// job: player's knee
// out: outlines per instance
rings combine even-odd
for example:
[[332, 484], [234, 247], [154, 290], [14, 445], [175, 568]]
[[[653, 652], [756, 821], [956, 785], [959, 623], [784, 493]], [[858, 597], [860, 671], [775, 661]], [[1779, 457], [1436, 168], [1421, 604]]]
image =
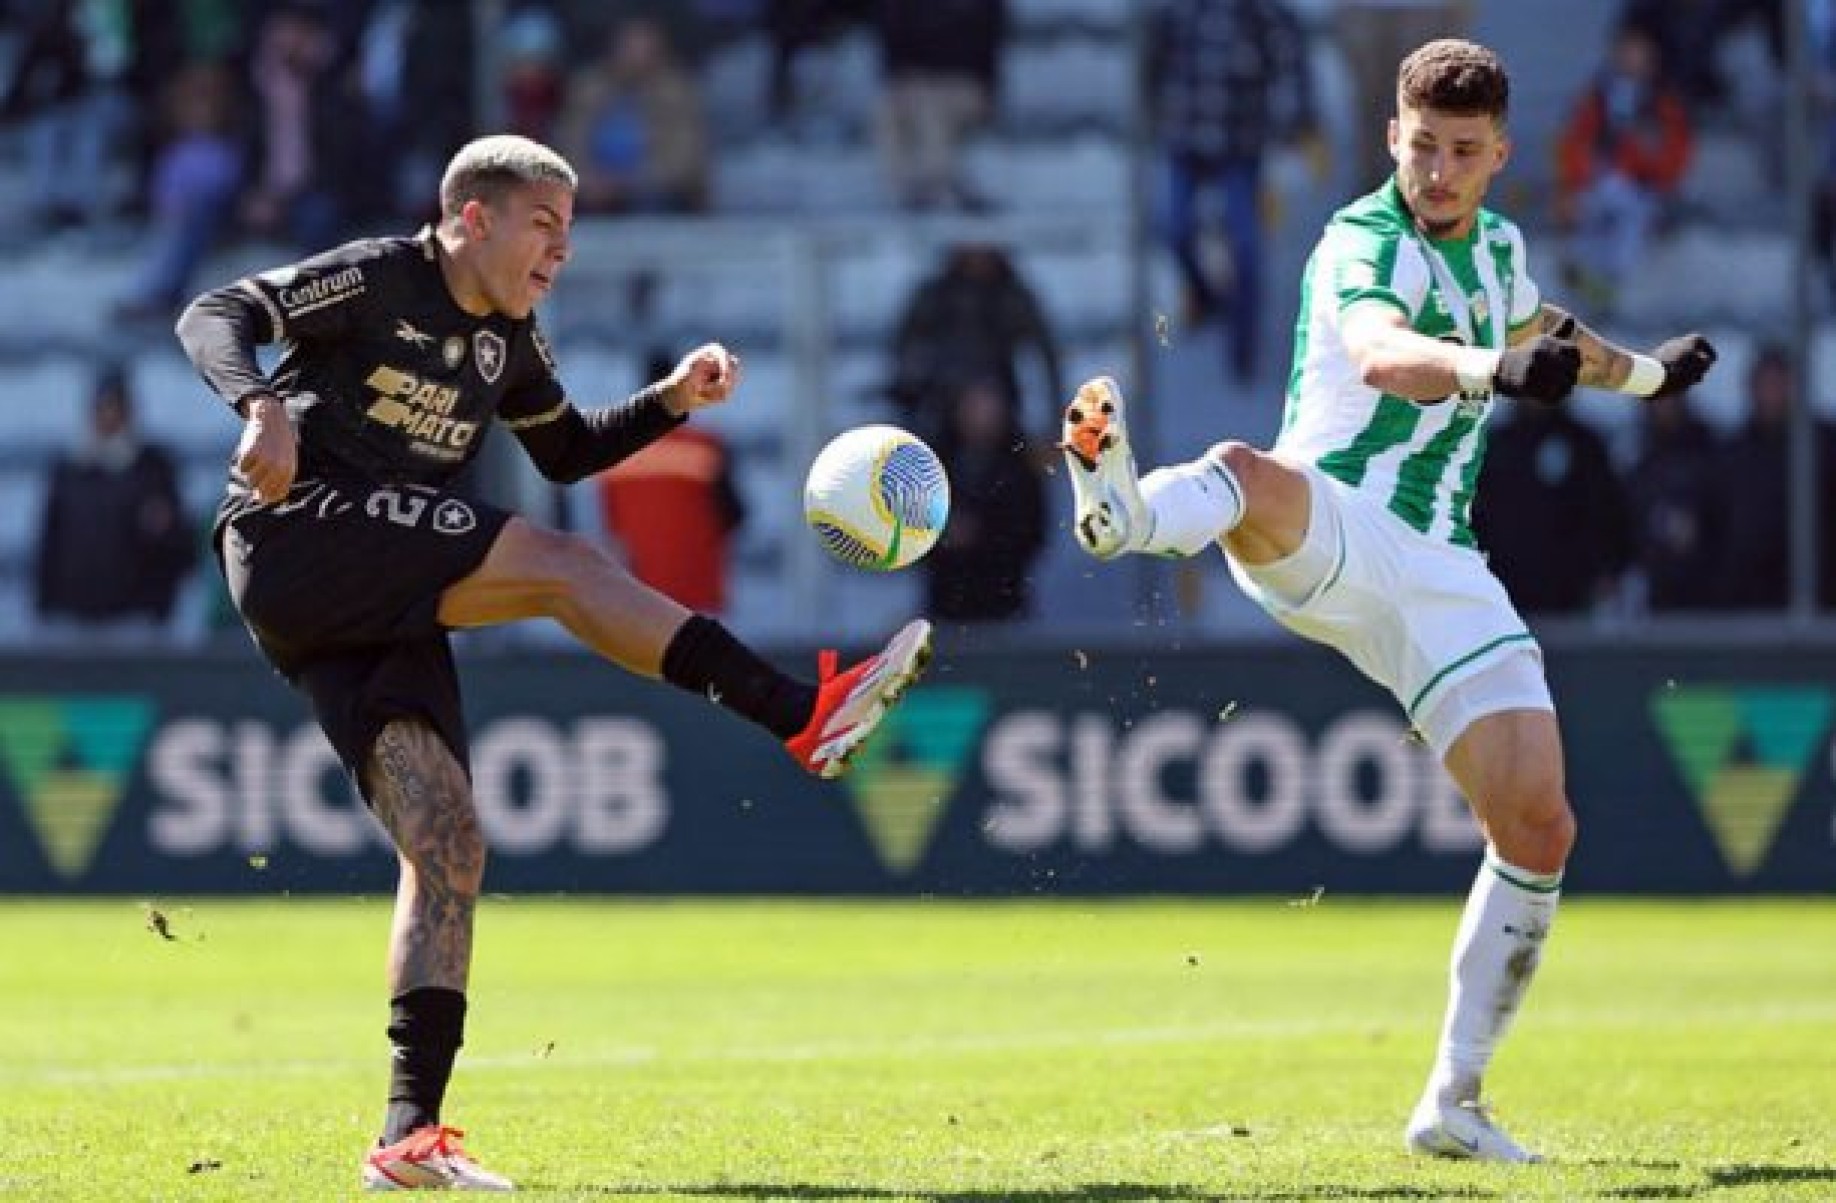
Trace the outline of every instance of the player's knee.
[[1540, 797], [1520, 808], [1507, 833], [1500, 833], [1498, 852], [1510, 863], [1526, 870], [1541, 873], [1561, 872], [1575, 844], [1577, 833], [1577, 822], [1572, 809], [1560, 792]]
[[1235, 440], [1227, 440], [1213, 445], [1207, 454], [1223, 463], [1239, 481], [1247, 487], [1248, 479], [1259, 474], [1261, 469], [1262, 453], [1249, 444]]

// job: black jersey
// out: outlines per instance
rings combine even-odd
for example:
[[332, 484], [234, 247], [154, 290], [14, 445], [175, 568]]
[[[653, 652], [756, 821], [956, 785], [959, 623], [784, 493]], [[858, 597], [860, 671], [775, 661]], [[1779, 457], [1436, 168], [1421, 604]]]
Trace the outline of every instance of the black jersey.
[[270, 382], [260, 382], [282, 396], [299, 431], [300, 479], [353, 478], [370, 482], [445, 484], [477, 453], [488, 421], [499, 416], [514, 428], [558, 416], [566, 398], [533, 318], [475, 317], [458, 308], [443, 277], [431, 232], [412, 238], [364, 238], [297, 264], [246, 277], [211, 298], [247, 307], [260, 318], [251, 331], [255, 342], [282, 341], [285, 350]]
[[[198, 297], [178, 320], [178, 336], [202, 376], [221, 397], [236, 407], [253, 393], [273, 393], [282, 399], [299, 436], [296, 480], [444, 486], [478, 453], [486, 426], [501, 418], [547, 478], [568, 484], [619, 463], [683, 420], [669, 410], [661, 384], [642, 390], [620, 405], [583, 414], [567, 400], [550, 351], [533, 318], [475, 317], [458, 308], [445, 281], [433, 232], [424, 229], [417, 237], [363, 239], [290, 266], [248, 277]], [[254, 346], [279, 340], [286, 346], [271, 380], [256, 362]], [[225, 508], [227, 514], [254, 503], [252, 491], [232, 477]]]

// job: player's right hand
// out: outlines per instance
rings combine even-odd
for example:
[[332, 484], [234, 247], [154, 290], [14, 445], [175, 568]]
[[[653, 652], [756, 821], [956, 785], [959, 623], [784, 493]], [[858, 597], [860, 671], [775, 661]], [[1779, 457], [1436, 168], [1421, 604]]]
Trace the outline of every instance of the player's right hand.
[[1581, 351], [1576, 344], [1543, 334], [1502, 352], [1494, 376], [1495, 391], [1505, 396], [1552, 404], [1565, 400], [1577, 383], [1582, 363]]
[[262, 504], [272, 504], [285, 498], [297, 473], [298, 457], [297, 437], [281, 399], [263, 393], [246, 402], [247, 420], [233, 458], [233, 472], [251, 487]]

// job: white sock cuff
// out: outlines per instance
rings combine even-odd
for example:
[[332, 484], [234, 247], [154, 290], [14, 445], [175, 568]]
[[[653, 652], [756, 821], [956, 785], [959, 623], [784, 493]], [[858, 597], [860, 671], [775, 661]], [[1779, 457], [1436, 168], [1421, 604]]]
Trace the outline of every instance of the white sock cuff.
[[1151, 535], [1144, 550], [1156, 554], [1189, 557], [1204, 551], [1242, 522], [1245, 506], [1242, 488], [1227, 464], [1208, 454], [1194, 461], [1158, 469], [1141, 479], [1141, 494], [1154, 519]]
[[1485, 866], [1505, 882], [1527, 892], [1538, 894], [1559, 894], [1563, 879], [1563, 871], [1548, 874], [1538, 873], [1515, 866], [1499, 857], [1495, 851], [1488, 848], [1485, 857]]

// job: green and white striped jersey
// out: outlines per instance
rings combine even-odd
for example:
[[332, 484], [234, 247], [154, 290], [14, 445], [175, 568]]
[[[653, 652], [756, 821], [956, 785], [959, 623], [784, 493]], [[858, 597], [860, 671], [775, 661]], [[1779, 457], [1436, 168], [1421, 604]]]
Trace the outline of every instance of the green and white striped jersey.
[[1490, 397], [1454, 396], [1439, 404], [1422, 404], [1366, 386], [1341, 337], [1341, 317], [1355, 304], [1385, 304], [1404, 312], [1414, 330], [1433, 338], [1501, 349], [1508, 343], [1495, 318], [1504, 313], [1510, 332], [1531, 321], [1541, 304], [1540, 292], [1528, 274], [1523, 236], [1515, 224], [1482, 208], [1470, 237], [1431, 241], [1416, 230], [1393, 181], [1335, 213], [1311, 255], [1304, 275], [1285, 413], [1275, 451], [1312, 463], [1344, 483], [1385, 496], [1388, 509], [1421, 533], [1473, 548], [1469, 505], [1483, 458]]

